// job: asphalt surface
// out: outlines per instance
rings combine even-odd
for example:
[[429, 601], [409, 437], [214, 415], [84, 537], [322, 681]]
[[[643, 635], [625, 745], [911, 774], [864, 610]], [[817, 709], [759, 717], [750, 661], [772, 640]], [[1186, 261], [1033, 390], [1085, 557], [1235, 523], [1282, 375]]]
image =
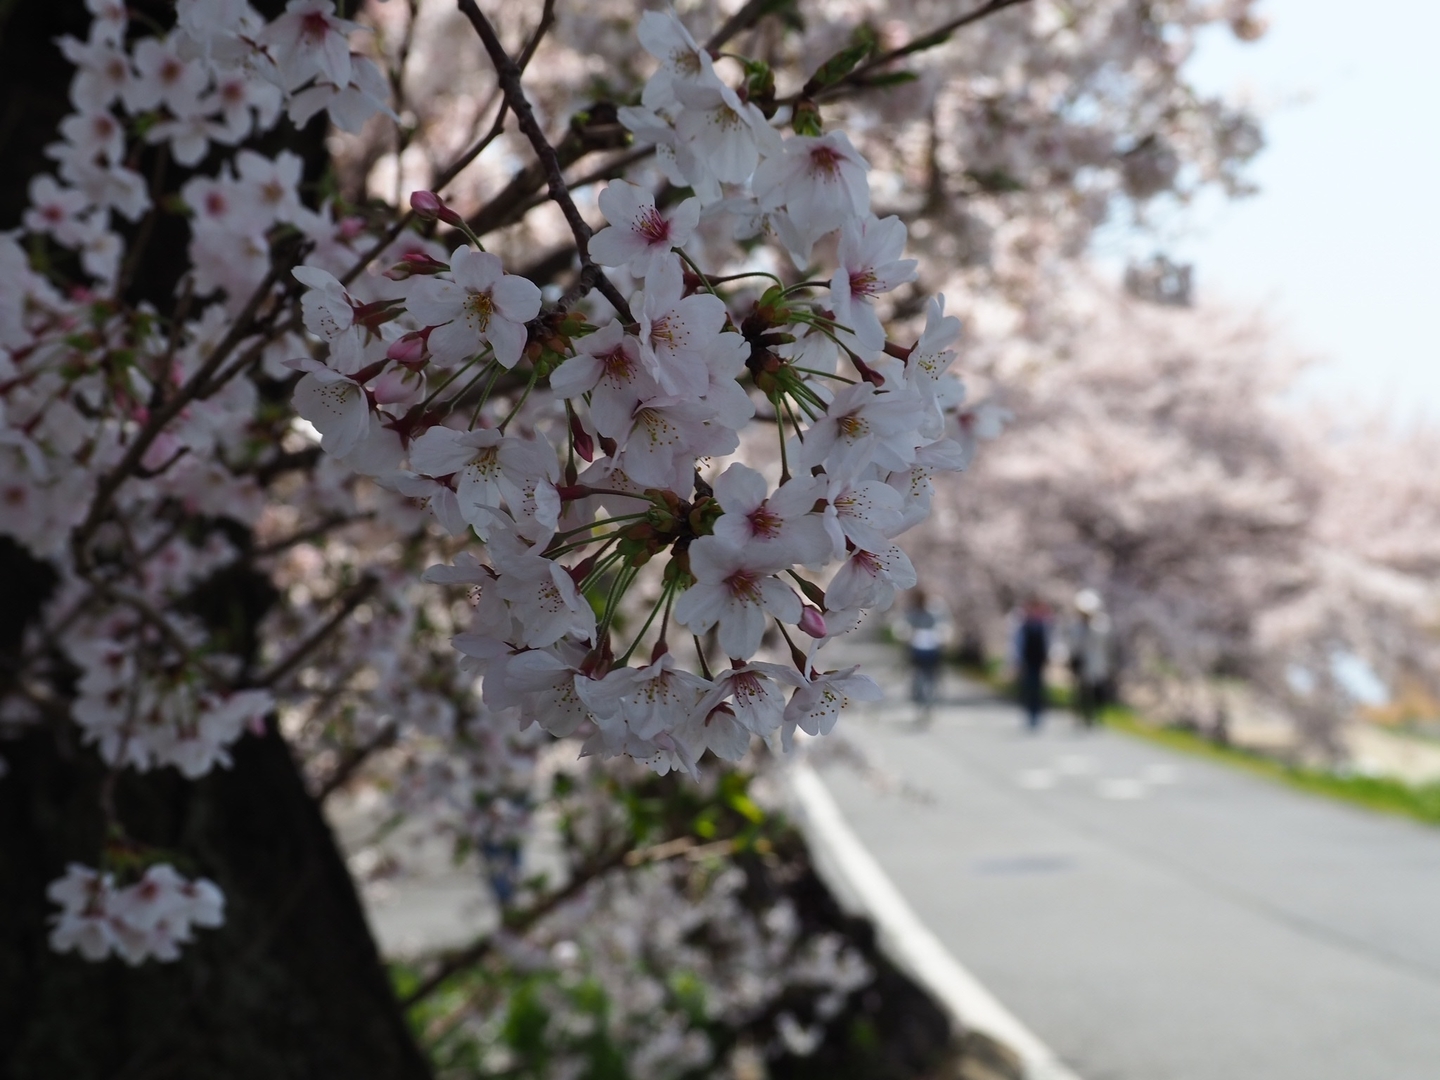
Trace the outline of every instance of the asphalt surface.
[[927, 728], [915, 725], [893, 651], [877, 645], [861, 662], [890, 680], [887, 703], [848, 710], [836, 730], [860, 751], [862, 768], [817, 745], [816, 764], [848, 822], [931, 931], [1014, 1013], [1085, 1080], [1435, 1080], [1440, 1077], [1440, 830], [1352, 808], [1112, 733], [1078, 731], [1068, 716], [1052, 712], [1040, 735], [1023, 734], [1017, 709], [952, 678]]

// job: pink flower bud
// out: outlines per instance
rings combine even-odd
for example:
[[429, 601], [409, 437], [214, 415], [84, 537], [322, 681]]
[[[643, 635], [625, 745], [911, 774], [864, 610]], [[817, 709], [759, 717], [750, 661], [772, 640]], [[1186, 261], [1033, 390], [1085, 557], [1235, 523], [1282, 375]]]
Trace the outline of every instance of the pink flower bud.
[[806, 634], [814, 638], [823, 638], [826, 634], [826, 626], [823, 616], [819, 610], [806, 604], [802, 610], [802, 614], [798, 624], [799, 629]]
[[449, 269], [448, 265], [422, 252], [411, 252], [402, 256], [400, 261], [384, 272], [384, 276], [391, 280], [400, 281], [415, 275], [432, 275]]
[[384, 373], [370, 385], [370, 396], [374, 397], [375, 405], [393, 405], [414, 396], [417, 389], [425, 383], [402, 368], [398, 370], [392, 368]]
[[411, 193], [411, 208], [421, 220], [430, 221], [439, 220], [458, 228], [463, 220], [457, 212], [447, 206], [436, 193], [422, 190]]
[[408, 367], [415, 367], [422, 363], [426, 353], [429, 327], [422, 331], [408, 333], [390, 344], [386, 353], [387, 358]]
[[352, 240], [363, 233], [366, 226], [365, 220], [357, 216], [350, 216], [341, 220], [338, 224], [337, 231], [340, 237], [345, 240]]
[[430, 221], [436, 220], [444, 208], [444, 203], [434, 192], [422, 190], [413, 191], [410, 197], [411, 207], [416, 216], [423, 220]]
[[593, 461], [594, 455], [594, 444], [592, 439], [581, 423], [578, 417], [573, 412], [570, 417], [570, 428], [572, 443], [577, 455], [587, 462]]

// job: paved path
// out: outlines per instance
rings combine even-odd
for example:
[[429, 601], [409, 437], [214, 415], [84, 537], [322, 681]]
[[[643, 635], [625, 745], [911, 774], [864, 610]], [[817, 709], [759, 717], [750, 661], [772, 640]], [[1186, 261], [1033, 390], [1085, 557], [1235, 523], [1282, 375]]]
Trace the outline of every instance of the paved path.
[[[1435, 1080], [1440, 1077], [1440, 831], [1303, 795], [1250, 776], [1106, 732], [1077, 733], [1066, 716], [1054, 713], [1040, 736], [1022, 735], [1014, 708], [952, 681], [929, 729], [917, 731], [897, 685], [884, 705], [849, 711], [838, 729], [862, 751], [870, 771], [819, 759], [822, 776], [848, 822], [931, 930], [1005, 1004], [1085, 1080]], [[894, 654], [877, 646], [867, 668], [897, 676]]]

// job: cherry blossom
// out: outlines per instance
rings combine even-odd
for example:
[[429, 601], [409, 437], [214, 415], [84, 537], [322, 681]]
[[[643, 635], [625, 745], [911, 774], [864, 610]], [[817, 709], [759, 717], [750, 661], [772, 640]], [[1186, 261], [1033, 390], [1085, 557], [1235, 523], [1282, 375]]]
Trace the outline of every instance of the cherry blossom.
[[813, 512], [816, 504], [825, 498], [825, 481], [817, 477], [793, 478], [771, 492], [762, 474], [739, 462], [730, 466], [714, 483], [715, 497], [725, 511], [714, 526], [714, 536], [734, 548], [755, 551], [760, 558], [772, 560], [775, 567], [796, 563], [817, 567], [829, 560], [825, 518]]
[[574, 356], [567, 359], [550, 376], [550, 386], [555, 393], [568, 399], [589, 393], [589, 412], [598, 433], [613, 438], [620, 438], [629, 430], [637, 403], [660, 397], [660, 387], [641, 362], [639, 342], [617, 321], [612, 321], [581, 341]]
[[526, 279], [505, 273], [497, 256], [467, 248], [457, 250], [451, 258], [451, 281], [435, 277], [421, 279], [412, 289], [407, 308], [423, 323], [436, 327], [429, 337], [429, 348], [439, 361], [449, 363], [472, 356], [488, 343], [498, 363], [509, 369], [518, 362], [526, 341], [525, 324], [540, 311], [540, 290]]
[[296, 387], [294, 396], [297, 412], [321, 433], [323, 444], [329, 452], [342, 457], [354, 450], [370, 433], [372, 412], [364, 387], [352, 378], [308, 357], [293, 361], [293, 367], [306, 373]]
[[60, 186], [52, 175], [40, 174], [30, 180], [29, 190], [30, 206], [25, 213], [24, 226], [32, 232], [51, 235], [61, 244], [72, 247], [81, 246], [88, 231], [82, 215], [94, 204], [82, 191]]
[[677, 247], [682, 248], [689, 242], [699, 221], [700, 208], [698, 199], [685, 199], [666, 213], [658, 211], [653, 194], [623, 180], [614, 180], [599, 197], [601, 210], [611, 224], [594, 235], [589, 243], [592, 256], [600, 263], [611, 266], [625, 266], [642, 278], [659, 269], [660, 263]]
[[773, 211], [783, 207], [804, 242], [807, 258], [810, 246], [822, 236], [868, 214], [870, 206], [868, 164], [856, 150], [843, 131], [816, 137], [796, 137], [785, 141], [783, 155], [769, 157], [759, 164], [753, 180], [755, 194], [762, 208]]
[[813, 672], [787, 704], [783, 718], [787, 731], [792, 732], [796, 726], [810, 735], [827, 735], [833, 729], [842, 710], [855, 701], [880, 701], [883, 697], [883, 691], [870, 677], [858, 673], [858, 667], [852, 667], [823, 673]]
[[862, 221], [858, 228], [850, 222], [842, 229], [838, 249], [838, 264], [830, 286], [830, 294], [836, 321], [849, 329], [864, 350], [877, 353], [885, 345], [885, 333], [870, 299], [916, 278], [917, 260], [897, 258], [904, 250], [906, 232], [904, 224], [895, 215], [879, 220], [872, 215]]
[[801, 603], [792, 588], [772, 575], [783, 564], [772, 561], [776, 555], [751, 548], [735, 548], [714, 537], [702, 537], [689, 548], [690, 569], [696, 580], [675, 603], [675, 620], [698, 634], [718, 625], [719, 642], [726, 655], [738, 659], [750, 658], [758, 650], [768, 616], [793, 624], [801, 617]]
[[360, 28], [359, 24], [337, 17], [333, 0], [289, 0], [282, 15], [268, 24], [258, 37], [258, 43], [265, 49], [274, 65], [277, 80], [284, 90], [292, 91], [317, 76], [335, 86], [343, 87], [349, 84], [351, 77], [351, 54], [348, 41], [349, 35]]
[[665, 255], [660, 258], [646, 279], [643, 301], [639, 306], [639, 338], [642, 362], [664, 392], [675, 395], [699, 397], [704, 395], [709, 385], [706, 355], [712, 341], [723, 325], [726, 313], [723, 301], [711, 294], [685, 295], [681, 265], [677, 256]]

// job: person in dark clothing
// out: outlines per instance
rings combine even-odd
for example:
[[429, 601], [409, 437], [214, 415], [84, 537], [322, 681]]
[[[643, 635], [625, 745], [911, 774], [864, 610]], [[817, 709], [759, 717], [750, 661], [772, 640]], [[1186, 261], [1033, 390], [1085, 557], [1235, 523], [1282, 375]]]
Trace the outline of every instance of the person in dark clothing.
[[1016, 632], [1015, 651], [1020, 703], [1025, 713], [1027, 729], [1035, 732], [1040, 727], [1046, 702], [1045, 670], [1050, 650], [1050, 616], [1048, 608], [1039, 600], [1031, 600], [1026, 605]]

